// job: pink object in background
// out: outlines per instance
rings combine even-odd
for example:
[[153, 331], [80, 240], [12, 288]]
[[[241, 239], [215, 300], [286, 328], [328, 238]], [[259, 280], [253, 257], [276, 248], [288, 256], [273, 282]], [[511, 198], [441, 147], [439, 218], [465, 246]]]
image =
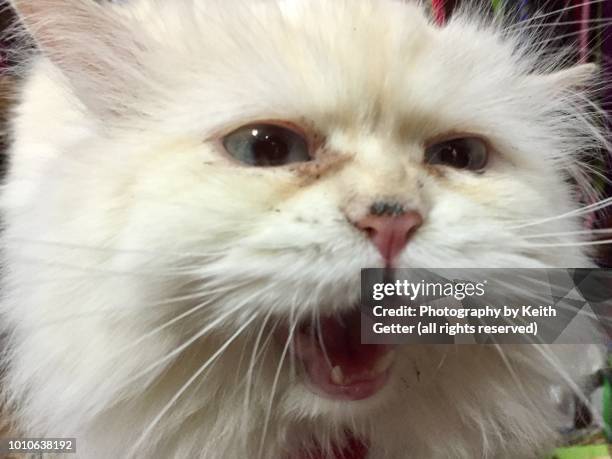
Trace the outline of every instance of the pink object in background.
[[432, 7], [435, 20], [438, 25], [444, 25], [446, 21], [446, 17], [445, 0], [432, 0]]

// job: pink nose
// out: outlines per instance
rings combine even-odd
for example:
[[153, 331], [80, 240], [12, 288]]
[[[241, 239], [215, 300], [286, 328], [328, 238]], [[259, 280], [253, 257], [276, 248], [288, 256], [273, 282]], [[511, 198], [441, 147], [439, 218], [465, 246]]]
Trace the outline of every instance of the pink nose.
[[354, 224], [356, 227], [366, 232], [385, 260], [387, 265], [391, 265], [393, 261], [397, 256], [405, 247], [413, 234], [423, 223], [422, 215], [415, 211], [411, 211], [398, 214], [392, 214], [378, 215], [370, 214]]

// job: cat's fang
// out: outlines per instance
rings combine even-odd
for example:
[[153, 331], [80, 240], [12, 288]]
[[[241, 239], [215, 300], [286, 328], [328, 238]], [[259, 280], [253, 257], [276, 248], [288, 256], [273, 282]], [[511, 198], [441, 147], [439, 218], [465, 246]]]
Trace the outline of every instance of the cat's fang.
[[334, 366], [330, 373], [330, 378], [333, 383], [339, 385], [343, 385], [344, 383], [344, 377], [341, 366]]
[[360, 373], [345, 375], [340, 365], [337, 365], [332, 368], [330, 372], [330, 378], [331, 382], [337, 385], [348, 385], [362, 381], [374, 380], [384, 375], [391, 367], [394, 362], [396, 352], [392, 350], [380, 356], [373, 366], [371, 370], [367, 370]]

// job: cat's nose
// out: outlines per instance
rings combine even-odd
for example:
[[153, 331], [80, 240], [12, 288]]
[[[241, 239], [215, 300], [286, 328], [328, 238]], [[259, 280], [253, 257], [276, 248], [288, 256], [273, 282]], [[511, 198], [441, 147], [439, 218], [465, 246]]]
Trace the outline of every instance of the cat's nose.
[[401, 207], [395, 208], [394, 212], [376, 212], [374, 205], [373, 210], [369, 215], [354, 223], [356, 227], [360, 229], [366, 233], [383, 257], [386, 262], [387, 266], [391, 266], [393, 261], [406, 246], [408, 242], [414, 233], [423, 223], [423, 219], [420, 213], [413, 211], [404, 211]]

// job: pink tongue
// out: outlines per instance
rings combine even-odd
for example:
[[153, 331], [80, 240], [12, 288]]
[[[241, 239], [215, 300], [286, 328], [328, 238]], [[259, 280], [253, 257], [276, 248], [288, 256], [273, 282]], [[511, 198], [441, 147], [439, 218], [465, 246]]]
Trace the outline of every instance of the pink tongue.
[[[370, 397], [380, 390], [385, 385], [388, 375], [388, 371], [374, 368], [378, 361], [391, 351], [392, 347], [387, 345], [369, 345], [361, 344], [360, 314], [358, 310], [339, 318], [322, 318], [318, 330], [308, 326], [299, 331], [295, 338], [295, 356], [302, 361], [309, 377], [309, 382], [312, 389], [325, 396], [337, 399], [358, 400]], [[332, 368], [336, 373], [336, 379], [332, 378]]]

